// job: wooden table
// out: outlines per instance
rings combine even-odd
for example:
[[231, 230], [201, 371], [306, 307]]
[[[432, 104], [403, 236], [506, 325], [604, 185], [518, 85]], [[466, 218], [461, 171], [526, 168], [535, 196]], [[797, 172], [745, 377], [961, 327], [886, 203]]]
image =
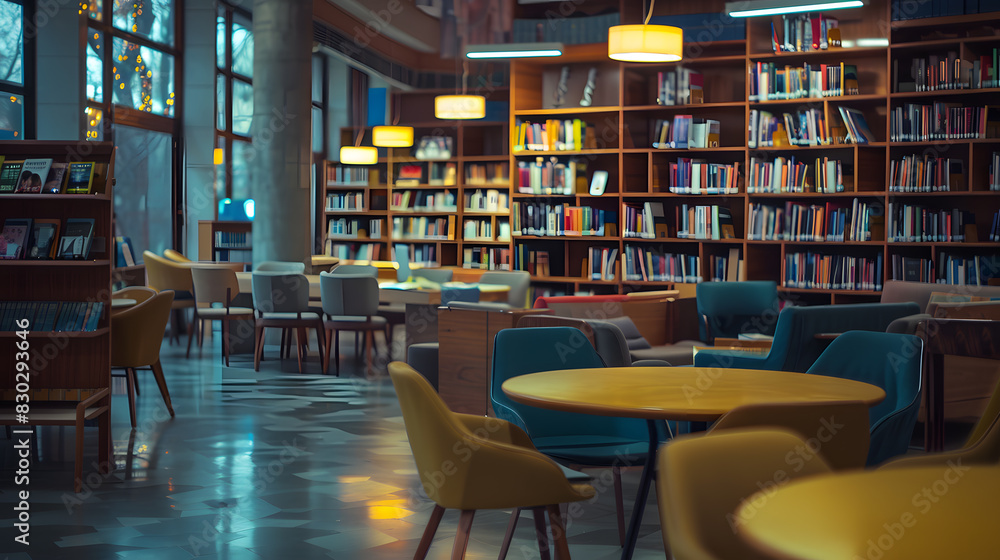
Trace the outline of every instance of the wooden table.
[[809, 558], [813, 560], [852, 560], [856, 558], [878, 558], [882, 560], [908, 560], [920, 558], [992, 559], [997, 557], [996, 539], [996, 497], [1000, 495], [1000, 466], [951, 466], [890, 469], [815, 477], [793, 482], [776, 490], [770, 489], [747, 499], [737, 513], [737, 531], [740, 537], [764, 554], [776, 558]]
[[[394, 289], [396, 282], [380, 281], [380, 302], [385, 303], [418, 304], [436, 305], [440, 303], [441, 292], [437, 290]], [[506, 301], [510, 286], [489, 284], [474, 284], [480, 288], [480, 301]], [[241, 293], [251, 294], [252, 289], [252, 272], [237, 272], [236, 275], [238, 280]], [[309, 283], [310, 291], [310, 299], [320, 300], [320, 275], [305, 275]]]
[[649, 432], [649, 457], [644, 466], [622, 557], [626, 560], [632, 556], [655, 467], [657, 446], [656, 420], [712, 421], [740, 405], [794, 402], [861, 401], [871, 406], [885, 399], [885, 392], [879, 387], [851, 380], [802, 373], [699, 367], [623, 367], [542, 372], [508, 379], [501, 387], [514, 401], [542, 408], [588, 414], [646, 419]]

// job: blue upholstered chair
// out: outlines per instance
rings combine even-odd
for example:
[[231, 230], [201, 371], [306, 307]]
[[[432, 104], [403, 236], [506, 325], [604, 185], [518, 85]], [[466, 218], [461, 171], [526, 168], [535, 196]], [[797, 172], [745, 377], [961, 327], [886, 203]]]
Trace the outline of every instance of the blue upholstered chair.
[[898, 303], [894, 304], [856, 304], [803, 307], [787, 307], [779, 314], [770, 351], [765, 355], [753, 355], [746, 352], [710, 349], [699, 351], [695, 358], [695, 367], [721, 367], [781, 371], [806, 372], [829, 345], [829, 340], [817, 339], [815, 335], [823, 333], [841, 333], [852, 330], [883, 332], [892, 320], [917, 313], [919, 309], [916, 303]]
[[923, 343], [918, 337], [910, 335], [859, 331], [849, 331], [838, 336], [807, 371], [807, 373], [860, 381], [881, 387], [886, 393], [886, 399], [869, 410], [871, 437], [867, 466], [876, 465], [892, 457], [904, 454], [909, 446], [919, 410], [920, 402]]
[[[624, 540], [624, 520], [619, 467], [644, 464], [648, 457], [649, 433], [645, 420], [607, 417], [555, 411], [520, 404], [509, 398], [501, 389], [503, 382], [513, 377], [538, 372], [555, 370], [601, 368], [605, 365], [582, 331], [572, 327], [541, 327], [502, 330], [496, 334], [490, 385], [490, 398], [495, 415], [520, 427], [527, 433], [538, 450], [561, 462], [582, 467], [612, 467], [615, 483], [620, 539]], [[659, 435], [661, 441], [665, 438], [665, 427]]]
[[737, 338], [740, 333], [756, 333], [773, 336], [779, 309], [779, 301], [776, 282], [767, 281], [743, 281], [741, 282], [706, 282], [697, 284], [696, 295], [697, 308], [700, 319], [699, 327], [700, 339], [712, 344], [716, 337]]

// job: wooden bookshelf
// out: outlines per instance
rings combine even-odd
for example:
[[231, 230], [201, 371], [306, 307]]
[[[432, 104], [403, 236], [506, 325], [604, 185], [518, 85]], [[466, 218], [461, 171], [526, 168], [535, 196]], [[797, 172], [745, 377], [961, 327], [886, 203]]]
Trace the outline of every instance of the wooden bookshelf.
[[[198, 225], [198, 261], [242, 262], [251, 260], [252, 243], [251, 239], [252, 231], [252, 222], [208, 220], [199, 220]], [[220, 235], [234, 234], [245, 237], [246, 242], [233, 243], [221, 242], [216, 238]], [[232, 256], [242, 256], [246, 258], [233, 259]]]
[[[60, 235], [65, 232], [65, 219], [87, 218], [95, 220], [93, 243], [87, 260], [32, 260], [0, 261], [5, 282], [4, 301], [71, 302], [102, 302], [104, 309], [93, 332], [39, 332], [32, 327], [23, 335], [5, 331], [0, 338], [0, 360], [9, 365], [0, 377], [0, 423], [25, 428], [15, 417], [15, 400], [21, 392], [14, 364], [21, 361], [15, 342], [28, 341], [30, 376], [27, 394], [30, 398], [29, 426], [46, 425], [78, 426], [77, 449], [82, 449], [84, 420], [97, 419], [100, 432], [98, 454], [101, 470], [113, 469], [110, 459], [111, 356], [110, 311], [112, 268], [115, 246], [112, 228], [115, 149], [112, 143], [88, 142], [16, 141], [0, 143], [0, 153], [10, 160], [30, 158], [51, 158], [56, 162], [94, 161], [100, 174], [95, 177], [91, 195], [73, 194], [0, 194], [0, 222], [8, 218], [56, 219], [62, 220]], [[75, 489], [79, 492], [82, 482], [82, 461], [78, 459], [74, 469]]]

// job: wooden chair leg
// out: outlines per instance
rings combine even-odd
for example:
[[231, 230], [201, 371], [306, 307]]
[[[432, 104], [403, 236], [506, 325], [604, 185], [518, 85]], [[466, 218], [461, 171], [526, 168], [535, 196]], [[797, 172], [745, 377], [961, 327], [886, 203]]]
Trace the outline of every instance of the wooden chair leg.
[[545, 518], [545, 509], [541, 507], [534, 507], [532, 510], [541, 560], [549, 560], [550, 557], [546, 523]]
[[365, 346], [366, 368], [368, 372], [373, 372], [374, 358], [372, 354], [372, 348], [374, 345], [374, 335], [373, 331], [369, 330], [364, 332]]
[[472, 523], [474, 518], [475, 510], [462, 510], [452, 553], [452, 560], [463, 560], [464, 558], [468, 543]]
[[171, 400], [160, 361], [158, 359], [151, 367], [162, 397], [171, 417], [175, 416]]
[[264, 334], [264, 327], [255, 324], [255, 337], [254, 360], [254, 370], [259, 372], [259, 367], [262, 355]]
[[133, 377], [134, 387], [134, 392], [136, 396], [137, 397], [141, 395], [140, 386], [137, 375]]
[[[323, 333], [324, 329], [323, 322], [319, 321], [315, 329], [317, 341], [317, 348], [319, 353], [320, 359], [320, 364], [327, 364], [327, 357], [325, 351], [324, 345], [324, 341], [321, 337], [321, 333]], [[326, 371], [324, 366], [323, 372], [325, 375]]]
[[414, 556], [414, 560], [424, 560], [428, 552], [434, 536], [445, 511], [443, 507], [435, 504], [434, 508], [429, 519]]
[[110, 412], [106, 412], [100, 416], [98, 423], [99, 453], [98, 458], [100, 465], [100, 470], [103, 475], [114, 470], [113, 457], [111, 449], [111, 425]]
[[230, 323], [228, 320], [223, 319], [221, 322], [222, 349], [224, 362], [226, 367], [229, 367], [230, 341], [229, 339]]
[[567, 542], [565, 526], [559, 505], [549, 505], [547, 508], [549, 515], [549, 520], [553, 537], [555, 551], [554, 556], [554, 560], [570, 560], [570, 555]]
[[334, 329], [333, 333], [334, 339], [333, 343], [334, 347], [334, 355], [335, 373], [339, 378], [339, 363], [340, 359], [339, 348], [339, 331]]
[[522, 508], [518, 507], [511, 514], [502, 544], [498, 558], [498, 560], [505, 560], [508, 553]]
[[[330, 361], [331, 339], [331, 334], [330, 330], [324, 328], [323, 333], [323, 340], [321, 343], [321, 347], [325, 347], [325, 357], [322, 362], [322, 372], [327, 375]], [[317, 336], [319, 336], [319, 331], [317, 331]]]
[[283, 359], [285, 358], [286, 344], [286, 338], [288, 335], [288, 329], [283, 328], [281, 331], [281, 338], [279, 348], [279, 358]]
[[135, 379], [134, 369], [130, 368], [126, 368], [126, 389], [129, 405], [129, 413], [131, 425], [134, 429], [136, 427], [135, 394]]
[[355, 331], [355, 357], [358, 358], [362, 357], [360, 342], [360, 331]]
[[[75, 435], [74, 470], [74, 491], [77, 493], [81, 492], [83, 479], [82, 478], [83, 449], [84, 443], [84, 420], [82, 412], [78, 412], [76, 416]], [[33, 449], [36, 447], [33, 444]]]
[[617, 514], [617, 520], [620, 546], [624, 548], [626, 535], [624, 509], [623, 492], [622, 488], [621, 469], [619, 466], [613, 466], [612, 469], [615, 493], [615, 503]]
[[193, 321], [189, 328], [188, 335], [188, 342], [187, 346], [186, 357], [189, 358], [193, 339], [194, 339], [194, 334], [197, 329], [197, 317], [195, 314], [195, 321]]
[[302, 373], [302, 361], [303, 347], [301, 343], [302, 337], [298, 334], [303, 329], [296, 329], [296, 341], [297, 357], [298, 369], [299, 373]]

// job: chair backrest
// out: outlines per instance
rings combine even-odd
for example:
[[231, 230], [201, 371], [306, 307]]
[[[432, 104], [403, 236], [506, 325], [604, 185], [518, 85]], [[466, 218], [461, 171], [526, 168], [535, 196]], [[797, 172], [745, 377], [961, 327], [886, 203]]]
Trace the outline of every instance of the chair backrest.
[[791, 431], [807, 442], [809, 450], [820, 454], [834, 470], [840, 470], [864, 467], [869, 450], [870, 435], [868, 406], [861, 402], [810, 402], [806, 403], [786, 403], [754, 404], [737, 407], [721, 417], [711, 428], [710, 433], [739, 428], [783, 428]]
[[802, 307], [785, 307], [779, 315], [772, 345], [762, 368], [771, 370], [805, 372], [827, 348], [828, 341], [816, 339], [815, 335], [821, 333], [841, 333], [853, 330], [883, 332], [894, 319], [918, 313], [917, 305], [913, 303], [878, 304], [849, 304]]
[[164, 290], [183, 291], [190, 292], [193, 288], [192, 277], [189, 267], [173, 262], [147, 250], [143, 252], [144, 262], [146, 270], [148, 286], [158, 291]]
[[520, 317], [516, 325], [517, 328], [527, 328], [548, 327], [563, 326], [575, 328], [583, 332], [589, 342], [596, 347], [593, 328], [583, 319], [568, 317], [563, 317], [554, 315], [526, 314]]
[[721, 560], [764, 560], [774, 558], [757, 551], [738, 536], [736, 529], [743, 521], [734, 513], [744, 500], [762, 490], [774, 489], [788, 481], [831, 472], [830, 468], [819, 455], [795, 454], [807, 444], [792, 432], [772, 428], [731, 430], [705, 435], [698, 434], [679, 437], [665, 445], [660, 453], [656, 489], [665, 547], [676, 559]]
[[880, 387], [886, 392], [886, 399], [869, 409], [871, 440], [867, 465], [875, 465], [891, 457], [905, 453], [909, 445], [917, 418], [920, 402], [923, 344], [920, 338], [911, 335], [858, 331], [849, 331], [837, 337], [809, 369], [807, 373], [861, 381]]
[[289, 274], [274, 272], [254, 272], [251, 277], [252, 283], [252, 295], [254, 308], [261, 313], [275, 312], [282, 313], [296, 313], [309, 311], [309, 284], [304, 274]]
[[253, 272], [276, 272], [294, 274], [304, 274], [305, 270], [305, 264], [300, 262], [272, 261], [263, 261], [256, 266]]
[[501, 390], [503, 382], [513, 377], [533, 373], [556, 370], [598, 368], [605, 367], [600, 357], [581, 331], [572, 327], [539, 327], [541, 328], [505, 329], [496, 334], [489, 391], [495, 415], [518, 425], [532, 438], [581, 434], [593, 435], [625, 436], [641, 441], [648, 440], [648, 432], [645, 421], [637, 419], [613, 418], [548, 410], [516, 403]]
[[452, 281], [453, 275], [453, 269], [437, 268], [421, 268], [412, 271], [412, 275], [416, 278], [424, 278], [433, 282], [440, 284]]
[[[965, 447], [970, 447], [981, 441], [991, 429], [996, 432], [998, 431], [995, 426], [1000, 420], [1000, 383], [998, 383], [979, 421], [974, 428], [966, 442]], [[995, 436], [1000, 436], [1000, 432], [998, 432]]]
[[388, 365], [388, 371], [398, 397], [408, 439], [423, 487], [431, 500], [446, 507], [462, 501], [463, 479], [466, 468], [461, 465], [446, 476], [441, 474], [442, 465], [458, 463], [454, 449], [456, 443], [471, 436], [467, 429], [458, 422], [427, 380], [405, 363], [393, 362]]
[[112, 299], [130, 299], [135, 300], [137, 304], [145, 301], [156, 295], [156, 290], [143, 286], [129, 286], [112, 293]]
[[410, 249], [408, 245], [399, 244], [394, 247], [395, 260], [397, 264], [397, 281], [404, 282], [408, 280], [411, 274], [409, 255], [409, 251]]
[[717, 337], [737, 338], [740, 333], [758, 333], [766, 335], [773, 335], [780, 307], [776, 282], [768, 281], [743, 281], [739, 282], [706, 282], [697, 284], [696, 291], [697, 310], [700, 318], [699, 331], [701, 340], [711, 343]]
[[367, 275], [377, 279], [377, 267], [370, 265], [348, 264], [339, 264], [332, 269], [328, 274], [341, 275]]
[[480, 296], [479, 288], [475, 286], [470, 286], [466, 287], [443, 287], [440, 294], [440, 305], [447, 305], [454, 302], [467, 302], [474, 303], [479, 302]]
[[482, 274], [479, 280], [480, 283], [487, 284], [505, 285], [510, 287], [508, 294], [507, 302], [511, 307], [518, 308], [525, 308], [528, 306], [527, 297], [528, 290], [530, 283], [530, 274], [526, 271], [487, 271]]
[[174, 292], [169, 290], [164, 290], [150, 298], [128, 309], [116, 313], [111, 316], [112, 345], [111, 360], [112, 367], [143, 367], [153, 364], [159, 360], [160, 350], [172, 307]]
[[320, 286], [323, 312], [330, 316], [341, 317], [371, 317], [378, 314], [379, 296], [378, 279], [365, 274], [349, 275], [325, 273], [320, 273]]
[[163, 256], [167, 259], [171, 260], [178, 263], [189, 263], [193, 261], [181, 253], [175, 250], [171, 249], [164, 249]]
[[227, 268], [193, 266], [191, 270], [193, 281], [195, 299], [197, 303], [204, 304], [221, 303], [225, 305], [240, 293], [239, 283], [235, 272]]
[[588, 320], [587, 323], [594, 332], [594, 345], [607, 367], [626, 367], [632, 365], [632, 358], [627, 340], [622, 330], [617, 324], [608, 321]]

